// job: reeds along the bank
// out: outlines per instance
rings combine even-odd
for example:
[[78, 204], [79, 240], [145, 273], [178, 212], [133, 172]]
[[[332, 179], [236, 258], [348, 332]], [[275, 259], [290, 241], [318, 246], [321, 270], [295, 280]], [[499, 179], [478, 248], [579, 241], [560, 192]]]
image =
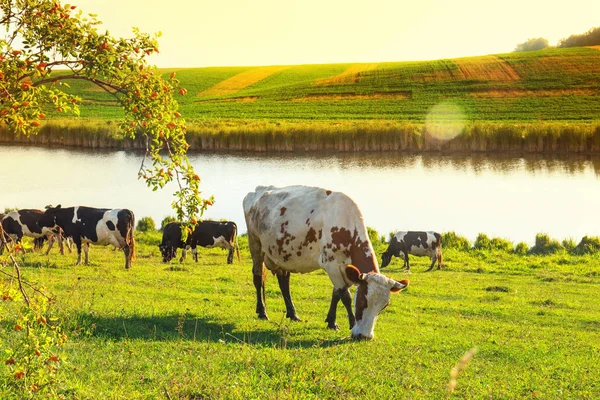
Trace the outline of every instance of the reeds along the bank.
[[475, 122], [466, 125], [459, 135], [449, 140], [439, 140], [429, 134], [425, 125], [408, 122], [378, 121], [303, 122], [278, 122], [262, 121], [258, 122], [230, 121], [190, 126], [189, 139], [193, 149], [204, 150], [239, 150], [265, 152], [274, 151], [314, 151], [323, 150], [349, 152], [370, 151], [485, 152], [564, 153], [600, 153], [600, 123], [562, 123], [554, 122], [509, 123]]
[[[600, 153], [600, 123], [560, 122], [509, 122], [505, 123], [487, 122], [469, 122], [456, 137], [448, 140], [436, 139], [424, 124], [401, 121], [378, 120], [358, 121], [268, 121], [246, 120], [207, 120], [189, 124], [187, 137], [192, 150], [273, 152], [318, 151], [363, 152], [368, 151], [465, 152], [575, 153]], [[89, 148], [144, 149], [145, 145], [141, 135], [135, 140], [126, 139], [119, 130], [119, 123], [111, 121], [66, 120], [62, 121], [50, 121], [44, 125], [38, 134], [27, 137], [17, 136], [0, 126], [0, 142], [25, 143]]]
[[66, 120], [53, 120], [46, 123], [41, 127], [38, 133], [30, 136], [17, 135], [6, 127], [0, 126], [0, 143], [23, 144], [31, 144], [47, 146], [72, 147], [94, 149], [132, 149], [145, 148], [144, 140], [136, 140], [126, 139], [120, 131], [119, 123], [112, 121]]

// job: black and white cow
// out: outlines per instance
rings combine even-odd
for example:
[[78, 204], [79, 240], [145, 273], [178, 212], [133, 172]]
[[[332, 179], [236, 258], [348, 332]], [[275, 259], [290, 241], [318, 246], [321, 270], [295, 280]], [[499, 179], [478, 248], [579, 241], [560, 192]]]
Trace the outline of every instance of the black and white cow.
[[[268, 319], [265, 304], [265, 292], [266, 268], [276, 274], [286, 307], [286, 316], [292, 320], [299, 320], [290, 293], [290, 274], [311, 272], [320, 269], [325, 270], [333, 284], [332, 298], [326, 321], [329, 329], [339, 329], [336, 320], [337, 303], [341, 300], [347, 311], [353, 338], [373, 338], [375, 322], [379, 314], [389, 303], [391, 293], [400, 291], [408, 285], [408, 280], [397, 281], [379, 273], [377, 261], [362, 215], [357, 205], [345, 194], [315, 187], [293, 186], [280, 188], [259, 186], [244, 198], [243, 205], [248, 231], [249, 246], [253, 262], [253, 277], [257, 298], [256, 312], [260, 319]], [[352, 298], [348, 288], [353, 285], [358, 285], [354, 299], [355, 315], [352, 309]]]
[[431, 258], [432, 263], [427, 271], [431, 271], [437, 260], [438, 264], [438, 269], [442, 269], [442, 249], [441, 236], [439, 233], [431, 231], [424, 232], [418, 231], [399, 231], [393, 236], [387, 249], [383, 254], [381, 268], [385, 268], [391, 262], [392, 256], [400, 257], [401, 251], [404, 256], [404, 268], [410, 271], [409, 254], [419, 256], [427, 256]]
[[179, 262], [183, 262], [186, 256], [186, 251], [188, 247], [192, 249], [194, 260], [198, 262], [197, 246], [208, 248], [219, 247], [228, 250], [227, 264], [233, 264], [234, 247], [237, 252], [238, 261], [240, 261], [239, 247], [237, 244], [237, 225], [233, 222], [202, 221], [197, 224], [192, 234], [188, 236], [185, 244], [181, 239], [182, 235], [181, 222], [172, 222], [166, 225], [163, 229], [163, 237], [159, 248], [163, 257], [163, 262], [168, 262], [175, 257], [178, 248], [182, 248], [182, 255]]
[[[44, 213], [42, 210], [32, 209], [22, 209], [20, 210], [11, 211], [1, 217], [1, 222], [4, 233], [6, 239], [11, 238], [15, 243], [19, 244], [24, 236], [34, 238], [34, 250], [40, 250], [43, 243], [47, 238], [49, 241], [49, 246], [46, 253], [47, 255], [56, 239], [56, 233], [52, 229], [39, 227], [39, 221]], [[62, 242], [59, 236], [59, 246], [61, 250], [61, 254], [63, 253]], [[2, 249], [0, 250], [1, 255]]]
[[59, 227], [63, 230], [66, 237], [71, 237], [77, 248], [78, 254], [77, 266], [81, 263], [81, 250], [83, 245], [85, 253], [85, 264], [88, 264], [89, 244], [107, 245], [111, 244], [117, 248], [123, 249], [125, 256], [125, 268], [130, 268], [132, 260], [135, 256], [135, 243], [134, 236], [135, 222], [133, 212], [127, 209], [101, 209], [82, 206], [63, 208], [59, 205], [55, 207], [48, 207], [39, 222], [40, 227], [51, 228]]

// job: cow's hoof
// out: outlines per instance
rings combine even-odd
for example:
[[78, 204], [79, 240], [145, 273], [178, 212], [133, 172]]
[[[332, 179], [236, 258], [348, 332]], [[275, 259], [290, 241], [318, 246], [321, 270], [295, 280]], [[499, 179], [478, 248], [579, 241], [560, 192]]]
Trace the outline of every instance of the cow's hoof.
[[264, 314], [259, 314], [258, 317], [259, 319], [264, 320], [269, 320], [269, 319], [266, 313]]
[[287, 315], [287, 319], [288, 318], [292, 321], [296, 321], [301, 322], [303, 321], [295, 314], [291, 316]]
[[333, 330], [340, 330], [340, 329], [339, 325], [335, 322], [331, 323], [328, 323], [328, 324], [327, 328]]

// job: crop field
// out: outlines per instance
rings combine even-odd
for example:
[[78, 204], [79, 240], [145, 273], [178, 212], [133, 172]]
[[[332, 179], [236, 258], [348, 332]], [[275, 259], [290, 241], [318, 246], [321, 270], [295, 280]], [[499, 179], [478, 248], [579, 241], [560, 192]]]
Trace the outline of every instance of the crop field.
[[[324, 272], [291, 276], [292, 295], [302, 323], [285, 320], [285, 308], [274, 276], [267, 280], [267, 308], [271, 321], [257, 320], [255, 313], [255, 295], [246, 238], [241, 236], [242, 261], [227, 265], [225, 251], [201, 249], [199, 264], [190, 260], [162, 265], [158, 247], [160, 233], [137, 233], [137, 258], [131, 270], [123, 269], [123, 252], [92, 246], [89, 266], [74, 266], [75, 255], [27, 253], [20, 259], [24, 279], [45, 287], [58, 298], [48, 314], [58, 319], [69, 339], [60, 352], [60, 369], [66, 378], [59, 383], [58, 393], [68, 399], [127, 399], [170, 398], [174, 399], [411, 398], [568, 398], [591, 399], [600, 397], [600, 308], [596, 305], [600, 294], [599, 254], [577, 256], [562, 251], [546, 256], [518, 255], [508, 251], [444, 249], [445, 270], [425, 273], [428, 259], [412, 257], [411, 273], [403, 272], [401, 260], [395, 259], [383, 272], [397, 279], [410, 279], [408, 289], [392, 296], [390, 306], [380, 314], [373, 341], [350, 341], [344, 307], [338, 306], [339, 331], [327, 330], [324, 321], [331, 297], [331, 284]], [[22, 332], [6, 329], [15, 323], [5, 317], [14, 303], [0, 301], [0, 333], [11, 333], [0, 340], [15, 341]], [[15, 398], [5, 364], [0, 362], [0, 399]], [[451, 372], [467, 352], [471, 358], [461, 365], [452, 396], [449, 387]], [[375, 243], [378, 256], [385, 248], [384, 243]]]
[[[260, 120], [387, 120], [420, 122], [424, 121], [432, 107], [441, 103], [451, 103], [459, 107], [467, 121], [597, 121], [600, 117], [600, 50], [586, 47], [491, 55], [475, 57], [429, 61], [250, 67], [217, 67], [173, 70], [167, 69], [160, 71], [167, 76], [174, 70], [184, 86], [189, 90], [187, 96], [179, 98], [184, 116], [191, 121], [211, 119]], [[87, 83], [74, 82], [71, 89], [85, 100], [82, 117], [96, 119], [115, 119], [120, 115], [111, 98]]]

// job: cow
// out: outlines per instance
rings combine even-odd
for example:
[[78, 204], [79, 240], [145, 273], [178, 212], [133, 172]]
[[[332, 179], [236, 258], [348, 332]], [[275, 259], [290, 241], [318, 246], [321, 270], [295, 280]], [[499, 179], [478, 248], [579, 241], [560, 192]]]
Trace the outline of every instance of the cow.
[[39, 223], [40, 227], [53, 229], [57, 227], [62, 229], [66, 237], [71, 237], [77, 248], [78, 256], [76, 265], [81, 264], [81, 251], [83, 246], [85, 253], [85, 265], [89, 263], [88, 253], [90, 244], [107, 245], [111, 244], [117, 248], [123, 249], [125, 257], [125, 268], [129, 269], [135, 256], [135, 244], [134, 233], [135, 221], [133, 212], [127, 209], [103, 209], [79, 206], [64, 208], [59, 205], [55, 207], [47, 207]]
[[[46, 255], [49, 252], [55, 240], [56, 232], [51, 229], [39, 227], [39, 219], [43, 216], [44, 211], [35, 209], [22, 209], [20, 210], [11, 211], [1, 217], [5, 240], [12, 239], [16, 243], [20, 243], [24, 236], [34, 238], [34, 250], [40, 250], [45, 240], [49, 239], [49, 246]], [[61, 238], [59, 236], [58, 240], [62, 255], [63, 251]], [[2, 251], [0, 248], [0, 255]]]
[[442, 249], [441, 236], [439, 233], [431, 231], [424, 232], [418, 231], [398, 231], [391, 239], [387, 250], [383, 253], [382, 258], [381, 268], [385, 268], [391, 262], [392, 256], [400, 257], [400, 251], [404, 256], [404, 268], [410, 271], [409, 254], [419, 256], [427, 256], [431, 258], [431, 264], [427, 271], [431, 271], [437, 260], [438, 264], [437, 270], [442, 269]]
[[227, 264], [233, 264], [234, 247], [237, 252], [238, 261], [240, 261], [239, 247], [237, 244], [237, 225], [233, 222], [202, 221], [196, 225], [192, 234], [188, 235], [186, 242], [181, 241], [182, 231], [182, 224], [179, 222], [171, 222], [164, 227], [162, 241], [159, 248], [163, 257], [163, 262], [168, 262], [175, 257], [178, 248], [182, 248], [182, 255], [179, 261], [182, 263], [186, 256], [186, 252], [187, 248], [191, 248], [196, 262], [198, 261], [197, 246], [209, 248], [218, 247], [228, 250]]
[[[325, 270], [333, 284], [332, 298], [326, 320], [328, 328], [337, 330], [336, 313], [337, 304], [341, 300], [347, 311], [352, 337], [356, 339], [370, 339], [374, 337], [374, 328], [378, 315], [389, 303], [390, 293], [400, 291], [408, 285], [407, 280], [397, 281], [379, 273], [378, 263], [359, 208], [347, 195], [317, 187], [291, 186], [282, 188], [258, 186], [255, 191], [247, 194], [243, 200], [243, 207], [248, 230], [248, 241], [253, 264], [253, 278], [257, 299], [256, 312], [259, 319], [268, 319], [265, 304], [265, 291], [266, 269], [272, 271], [277, 277], [286, 307], [286, 317], [299, 322], [290, 292], [290, 273], [306, 273], [321, 269]], [[357, 285], [354, 301], [355, 315], [352, 309], [352, 301], [349, 289], [353, 285]]]

